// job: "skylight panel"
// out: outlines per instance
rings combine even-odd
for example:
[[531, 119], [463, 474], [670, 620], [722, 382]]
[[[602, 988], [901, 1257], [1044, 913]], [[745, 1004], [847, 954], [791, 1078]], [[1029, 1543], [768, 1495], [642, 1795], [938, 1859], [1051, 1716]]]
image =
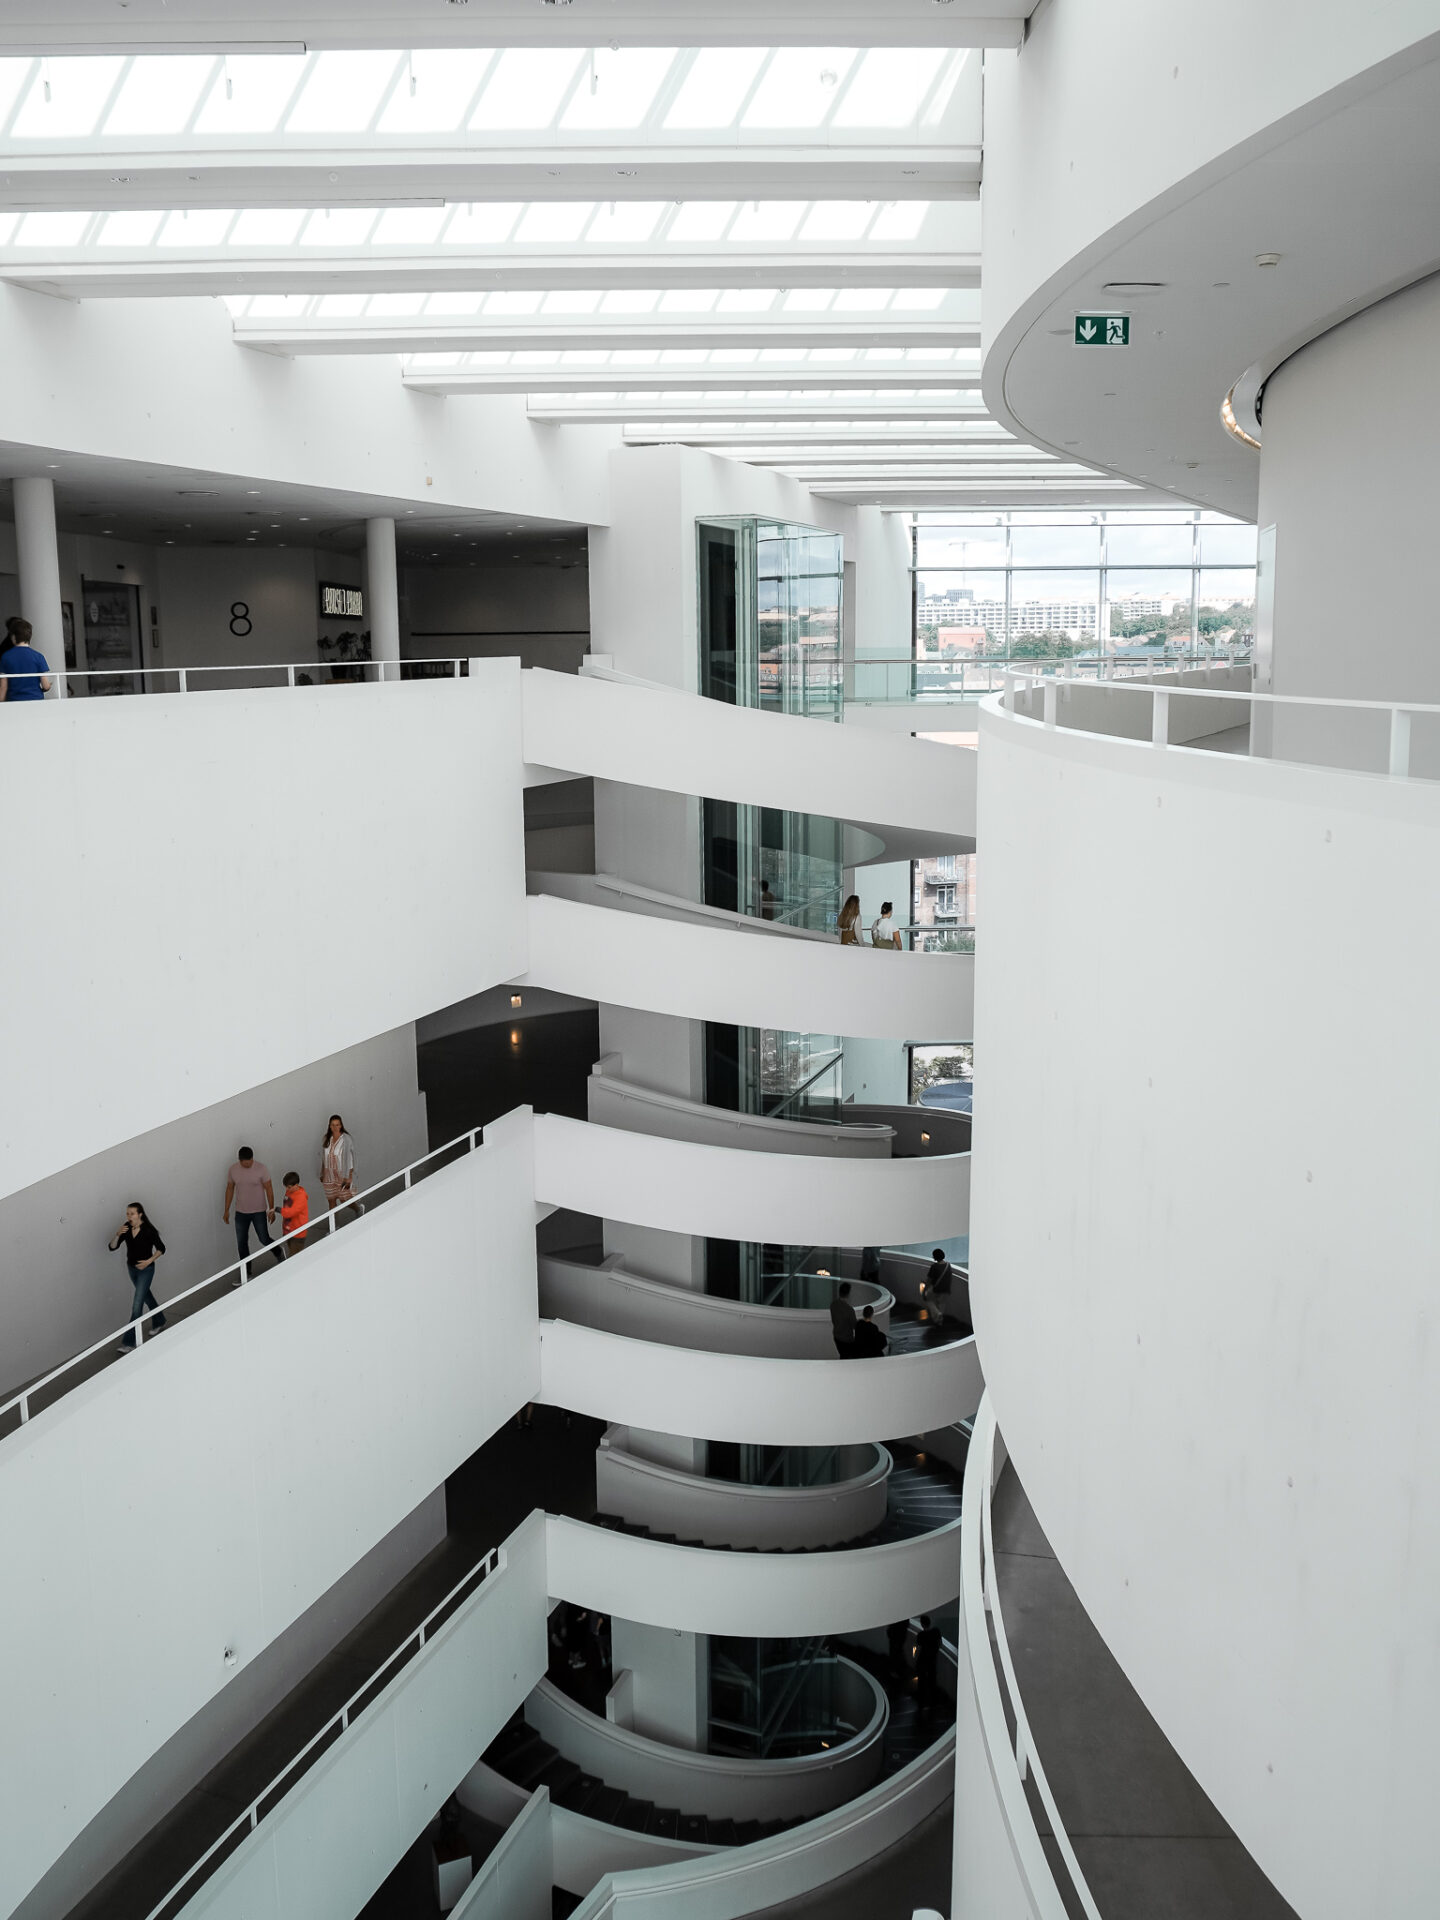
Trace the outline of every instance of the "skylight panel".
[[156, 243], [160, 246], [191, 248], [211, 247], [223, 243], [227, 231], [236, 214], [234, 209], [172, 210], [167, 216]]
[[659, 290], [633, 289], [615, 289], [607, 291], [601, 304], [601, 311], [605, 313], [647, 313], [653, 311], [659, 300]]
[[497, 290], [490, 293], [485, 309], [488, 316], [504, 315], [509, 316], [532, 314], [538, 310], [542, 296], [539, 292], [525, 290]]
[[741, 125], [748, 128], [804, 129], [819, 126], [834, 106], [839, 88], [857, 58], [856, 50], [800, 47], [776, 50], [750, 104], [743, 113]]
[[398, 84], [385, 103], [376, 127], [381, 134], [436, 134], [460, 130], [479, 89], [497, 56], [490, 50], [446, 49], [429, 51], [417, 50], [409, 53]]
[[136, 56], [104, 121], [105, 135], [167, 135], [181, 132], [187, 126], [202, 93], [221, 63], [215, 56]]
[[248, 314], [249, 318], [296, 319], [304, 316], [309, 304], [310, 296], [305, 294], [291, 295], [259, 295], [252, 298]]
[[699, 313], [712, 311], [718, 297], [718, 289], [675, 288], [665, 291], [659, 304], [661, 311], [671, 313]]
[[834, 304], [834, 311], [870, 312], [883, 310], [890, 302], [892, 290], [880, 288], [849, 288], [838, 291]]
[[0, 127], [7, 120], [22, 89], [36, 63], [29, 58], [0, 58]]
[[574, 78], [583, 56], [573, 49], [508, 48], [491, 73], [469, 125], [474, 130], [539, 130], [550, 126]]
[[762, 201], [757, 203], [747, 201], [741, 205], [729, 234], [731, 241], [782, 241], [792, 239], [809, 203], [797, 201]]
[[708, 48], [699, 51], [663, 123], [667, 130], [699, 130], [727, 128], [733, 124], [768, 56], [764, 48]]
[[311, 214], [303, 233], [301, 243], [307, 247], [360, 247], [367, 242], [378, 217], [378, 210], [374, 208], [318, 209]]
[[241, 212], [228, 236], [228, 244], [246, 246], [289, 246], [294, 244], [306, 215], [304, 210], [282, 209], [249, 209]]
[[788, 291], [785, 296], [783, 306], [786, 312], [820, 312], [829, 310], [835, 296], [835, 290], [822, 288], [802, 288]]
[[541, 309], [545, 314], [563, 315], [585, 315], [593, 313], [599, 307], [601, 296], [599, 291], [591, 289], [569, 289], [565, 290], [553, 290], [545, 294]]
[[541, 243], [568, 243], [578, 239], [594, 209], [594, 202], [534, 202], [527, 207], [515, 232], [516, 242]]
[[898, 289], [893, 296], [894, 310], [923, 311], [934, 311], [944, 303], [948, 290], [937, 288], [909, 288]]
[[308, 55], [242, 55], [224, 57], [221, 73], [210, 90], [196, 122], [196, 133], [217, 135], [271, 132], [276, 128], [306, 73]]
[[640, 126], [676, 56], [676, 49], [643, 47], [615, 50], [603, 48], [593, 51], [580, 83], [566, 105], [559, 124], [565, 129], [628, 129]]
[[40, 70], [21, 107], [11, 134], [13, 138], [55, 139], [89, 134], [95, 129], [125, 63], [121, 57], [102, 56], [40, 61]]
[[364, 294], [326, 294], [320, 296], [315, 307], [315, 316], [325, 318], [344, 318], [359, 317], [365, 310], [369, 296]]
[[868, 235], [869, 239], [897, 241], [915, 239], [919, 234], [932, 204], [926, 201], [900, 201], [881, 208]]
[[18, 216], [11, 214], [0, 214], [0, 245], [7, 245], [11, 243], [12, 237], [18, 222]]
[[948, 57], [944, 49], [870, 49], [863, 55], [842, 100], [838, 103], [832, 124], [838, 127], [875, 128], [899, 128], [916, 123], [927, 95]]
[[13, 237], [13, 244], [21, 246], [70, 247], [78, 245], [93, 216], [90, 212], [68, 212], [31, 212], [23, 216]]
[[800, 237], [806, 240], [853, 240], [863, 236], [875, 216], [876, 208], [873, 202], [829, 201], [814, 203], [801, 228]]
[[442, 316], [457, 315], [472, 316], [479, 313], [485, 299], [484, 293], [446, 291], [433, 294], [423, 301], [423, 311], [427, 316]]
[[384, 94], [395, 76], [398, 62], [395, 51], [332, 51], [319, 53], [286, 120], [286, 132], [355, 132], [369, 127]]
[[637, 243], [651, 240], [666, 203], [661, 202], [602, 202], [585, 233], [586, 243]]
[[393, 317], [414, 315], [416, 308], [416, 296], [414, 292], [372, 295], [367, 312], [371, 315]]
[[944, 116], [966, 63], [968, 50], [953, 50], [949, 57], [949, 64], [943, 69], [930, 99], [923, 110], [922, 124], [927, 127], [937, 126]]
[[712, 242], [722, 238], [736, 211], [737, 203], [732, 201], [690, 201], [678, 207], [667, 231], [666, 238], [670, 241], [697, 242]]
[[520, 202], [478, 203], [457, 207], [443, 237], [445, 246], [464, 244], [489, 245], [502, 243], [509, 238], [524, 207]]
[[371, 239], [370, 245], [429, 245], [435, 242], [448, 216], [448, 209], [442, 206], [437, 208], [405, 207], [385, 209], [381, 215]]
[[112, 212], [105, 217], [94, 244], [107, 247], [146, 247], [152, 243], [163, 215], [158, 210]]
[[742, 288], [721, 291], [716, 310], [723, 313], [748, 312], [769, 312], [774, 305], [775, 293], [772, 288]]

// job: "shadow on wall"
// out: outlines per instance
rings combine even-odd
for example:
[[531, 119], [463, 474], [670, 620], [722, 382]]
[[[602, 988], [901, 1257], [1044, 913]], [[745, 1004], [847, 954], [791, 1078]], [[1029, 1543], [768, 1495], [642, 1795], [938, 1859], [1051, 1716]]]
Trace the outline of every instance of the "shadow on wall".
[[426, 1101], [431, 1144], [436, 1147], [466, 1130], [483, 1126], [521, 1104], [578, 1119], [586, 1118], [587, 1085], [593, 1063], [600, 1053], [598, 1009], [525, 1016], [518, 1012], [512, 1020], [478, 1026], [422, 1043], [417, 1050], [420, 1085]]

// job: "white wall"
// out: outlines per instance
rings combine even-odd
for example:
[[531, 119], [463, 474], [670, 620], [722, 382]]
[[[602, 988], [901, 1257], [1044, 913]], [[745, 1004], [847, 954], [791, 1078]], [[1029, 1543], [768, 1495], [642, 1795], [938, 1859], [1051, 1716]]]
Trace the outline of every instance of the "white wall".
[[1440, 793], [1432, 783], [1375, 779], [1049, 731], [982, 710], [981, 829], [986, 857], [986, 937], [977, 954], [977, 1047], [986, 1065], [984, 1151], [976, 1156], [974, 1271], [1005, 1281], [972, 1289], [972, 1309], [1001, 1428], [1038, 1517], [1098, 1629], [1201, 1785], [1290, 1903], [1309, 1920], [1373, 1913], [1404, 1920], [1433, 1911], [1435, 1878], [1429, 1816], [1440, 1693], [1430, 1598], [1440, 1580], [1440, 1387], [1433, 1319], [1440, 1031], [1429, 1016], [1440, 941], [1440, 895], [1422, 882], [1440, 860]]
[[564, 1321], [545, 1321], [541, 1329], [541, 1399], [549, 1404], [656, 1432], [770, 1445], [825, 1445], [886, 1438], [950, 1424], [973, 1415], [984, 1385], [973, 1339], [906, 1355], [865, 1361], [793, 1360], [703, 1352], [612, 1334]]
[[846, 651], [863, 655], [886, 653], [909, 658], [913, 641], [912, 625], [911, 546], [907, 516], [870, 506], [858, 506], [853, 509], [853, 533], [846, 543], [847, 560], [855, 563], [853, 606], [854, 645]]
[[10, 375], [4, 427], [7, 442], [326, 489], [387, 502], [413, 500], [417, 512], [480, 509], [599, 525], [608, 517], [607, 455], [619, 437], [617, 429], [532, 424], [522, 395], [447, 400], [406, 391], [389, 356], [278, 356], [237, 347], [223, 303], [199, 298], [64, 300], [6, 284], [0, 288], [0, 348]]
[[841, 1633], [911, 1617], [953, 1601], [960, 1587], [958, 1522], [900, 1543], [806, 1554], [747, 1554], [674, 1545], [612, 1532], [585, 1522], [546, 1515], [550, 1594], [611, 1615], [695, 1632], [761, 1638], [785, 1638]]
[[[530, 966], [522, 982], [681, 1018], [796, 1031], [867, 1035], [901, 1041], [921, 1034], [968, 1035], [973, 1019], [973, 960], [970, 956], [885, 953], [753, 933], [726, 926], [709, 927], [627, 913], [542, 893], [529, 896]], [[658, 1082], [638, 1063], [626, 1075], [695, 1098], [699, 1087]], [[909, 866], [897, 869], [904, 886], [896, 902], [897, 920], [908, 921]], [[872, 1093], [872, 1099], [906, 1098], [903, 1086], [898, 1095]], [[876, 892], [866, 869], [863, 886]]]
[[110, 1146], [452, 1003], [523, 970], [525, 937], [518, 666], [496, 660], [466, 681], [47, 703], [26, 716], [0, 763], [0, 801], [8, 815], [45, 822], [45, 832], [9, 836], [0, 859], [0, 885], [10, 911], [9, 974], [32, 985], [1, 1013], [0, 1190], [13, 1191]]
[[[317, 635], [370, 630], [370, 608], [360, 621], [319, 618], [319, 582], [323, 580], [363, 586], [361, 557], [308, 548], [181, 547], [156, 547], [153, 578], [161, 629], [161, 646], [156, 658], [168, 666], [320, 661]], [[241, 637], [231, 632], [231, 607], [244, 602], [252, 632]]]
[[[544, 1529], [540, 1515], [532, 1515], [503, 1543], [504, 1566], [488, 1576], [249, 1837], [182, 1912], [190, 1920], [352, 1920], [543, 1675], [546, 1659]], [[525, 1869], [522, 1884], [531, 1884], [534, 1868]], [[506, 1911], [524, 1913], [523, 1902]]]
[[0, 1536], [27, 1577], [0, 1586], [0, 1640], [27, 1653], [7, 1674], [5, 1759], [0, 1764], [0, 1905], [9, 1910], [132, 1773], [539, 1389], [529, 1117], [523, 1110], [488, 1128], [486, 1145], [281, 1269], [265, 1274], [83, 1385], [0, 1444]]
[[9, 1253], [0, 1282], [0, 1351], [5, 1352], [6, 1388], [39, 1374], [128, 1319], [132, 1295], [122, 1251], [107, 1251], [131, 1198], [139, 1200], [167, 1243], [153, 1286], [160, 1300], [230, 1265], [237, 1258], [234, 1230], [221, 1222], [226, 1175], [240, 1144], [248, 1144], [271, 1171], [278, 1207], [285, 1171], [299, 1171], [315, 1217], [325, 1206], [318, 1175], [319, 1145], [330, 1112], [339, 1110], [356, 1142], [356, 1191], [426, 1153], [425, 1101], [416, 1084], [414, 1028], [407, 1026], [122, 1143], [0, 1200], [0, 1237]]
[[957, 1154], [910, 1160], [818, 1158], [669, 1139], [547, 1114], [536, 1117], [536, 1198], [555, 1206], [679, 1232], [790, 1245], [909, 1245], [932, 1235], [938, 1240], [969, 1231], [969, 1155]]
[[1380, 303], [1301, 350], [1272, 375], [1265, 389], [1260, 522], [1276, 526], [1273, 692], [1356, 699], [1440, 701], [1440, 661], [1433, 646], [1433, 482], [1429, 460], [1440, 426], [1440, 281], [1438, 276]]
[[483, 1863], [452, 1914], [452, 1920], [552, 1920], [554, 1878], [552, 1812], [548, 1789], [540, 1786], [510, 1823], [498, 1844]]
[[[616, 1617], [611, 1622], [612, 1672], [630, 1672], [632, 1717], [625, 1723], [640, 1735], [673, 1747], [703, 1752], [708, 1742], [708, 1637], [668, 1627], [659, 1627]], [[660, 1805], [674, 1805], [680, 1802], [664, 1793], [638, 1796], [657, 1798]], [[600, 1775], [611, 1785], [625, 1784], [607, 1774]]]

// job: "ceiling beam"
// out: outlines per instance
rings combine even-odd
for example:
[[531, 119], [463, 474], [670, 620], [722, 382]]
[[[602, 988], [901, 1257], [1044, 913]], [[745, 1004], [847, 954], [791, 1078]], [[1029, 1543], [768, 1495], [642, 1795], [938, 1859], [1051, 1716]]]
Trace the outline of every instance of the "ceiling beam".
[[[1020, 445], [956, 450], [942, 446], [915, 449], [878, 447], [862, 452], [792, 449], [771, 454], [720, 448], [703, 449], [742, 460], [747, 464], [789, 470], [804, 468], [840, 473], [848, 469], [907, 468], [913, 466], [954, 466], [957, 470], [978, 466], [994, 467], [998, 471], [1013, 468], [1055, 465], [1055, 456]], [[1084, 464], [1065, 461], [1066, 466]]]
[[975, 201], [980, 196], [980, 150], [855, 145], [706, 147], [682, 141], [568, 149], [559, 143], [525, 149], [413, 149], [376, 137], [349, 149], [340, 135], [335, 146], [318, 151], [211, 144], [183, 152], [134, 149], [126, 139], [86, 142], [86, 150], [63, 156], [7, 155], [0, 185], [0, 211], [388, 206], [398, 204], [517, 202], [934, 201]]
[[975, 446], [995, 450], [1022, 445], [997, 424], [991, 428], [983, 418], [970, 425], [950, 427], [939, 425], [909, 427], [880, 421], [873, 425], [838, 420], [834, 425], [797, 426], [782, 434], [770, 426], [737, 426], [734, 430], [626, 425], [622, 437], [626, 445], [683, 444], [719, 453], [735, 452], [754, 464], [770, 464], [772, 460], [789, 458], [811, 447], [837, 452], [846, 448]]
[[869, 406], [857, 398], [774, 400], [763, 403], [701, 400], [692, 394], [679, 401], [647, 402], [639, 397], [595, 404], [532, 393], [527, 404], [527, 417], [537, 423], [631, 425], [643, 422], [676, 422], [676, 431], [663, 437], [668, 441], [684, 441], [689, 428], [703, 422], [770, 423], [801, 421], [901, 421], [988, 420], [983, 401], [933, 397], [908, 403], [888, 397]]
[[555, 351], [641, 351], [828, 348], [979, 349], [979, 330], [976, 326], [886, 319], [839, 321], [801, 314], [789, 320], [719, 321], [707, 314], [688, 320], [650, 321], [624, 315], [561, 319], [541, 315], [518, 322], [513, 319], [388, 320], [362, 317], [351, 320], [316, 316], [287, 321], [236, 319], [233, 332], [239, 344], [280, 355]]
[[0, 279], [63, 298], [522, 290], [721, 288], [978, 288], [979, 256], [944, 252], [811, 252], [795, 243], [771, 251], [699, 252], [678, 248], [644, 252], [595, 246], [584, 251], [566, 250], [450, 254], [420, 249], [371, 250], [360, 256], [226, 252], [110, 260], [61, 252], [28, 261], [19, 248], [7, 250]]
[[421, 8], [412, 0], [249, 0], [242, 10], [231, 0], [193, 0], [171, 11], [163, 0], [132, 0], [121, 23], [110, 0], [7, 0], [0, 23], [0, 52], [30, 54], [159, 51], [296, 51], [305, 49], [506, 46], [892, 46], [1019, 47], [1034, 0], [884, 0], [789, 0], [782, 9], [769, 0], [708, 0], [702, 5], [672, 0], [575, 0], [575, 4], [540, 5], [538, 0], [496, 0]]
[[698, 367], [670, 366], [656, 370], [634, 367], [570, 368], [457, 368], [445, 371], [404, 373], [404, 385], [413, 391], [442, 396], [510, 394], [597, 393], [609, 394], [695, 391], [785, 392], [812, 389], [830, 392], [863, 392], [935, 390], [947, 393], [979, 390], [980, 374], [953, 370], [855, 368], [797, 362], [788, 366], [767, 362], [735, 367], [708, 363]]

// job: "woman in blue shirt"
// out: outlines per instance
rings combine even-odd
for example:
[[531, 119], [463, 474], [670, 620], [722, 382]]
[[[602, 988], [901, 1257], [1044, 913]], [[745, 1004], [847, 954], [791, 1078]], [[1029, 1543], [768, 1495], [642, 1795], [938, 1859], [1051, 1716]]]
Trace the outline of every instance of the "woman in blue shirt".
[[6, 620], [5, 639], [0, 653], [0, 702], [11, 703], [43, 699], [51, 685], [48, 663], [43, 655], [30, 644], [33, 630], [29, 622], [18, 616], [12, 616]]

